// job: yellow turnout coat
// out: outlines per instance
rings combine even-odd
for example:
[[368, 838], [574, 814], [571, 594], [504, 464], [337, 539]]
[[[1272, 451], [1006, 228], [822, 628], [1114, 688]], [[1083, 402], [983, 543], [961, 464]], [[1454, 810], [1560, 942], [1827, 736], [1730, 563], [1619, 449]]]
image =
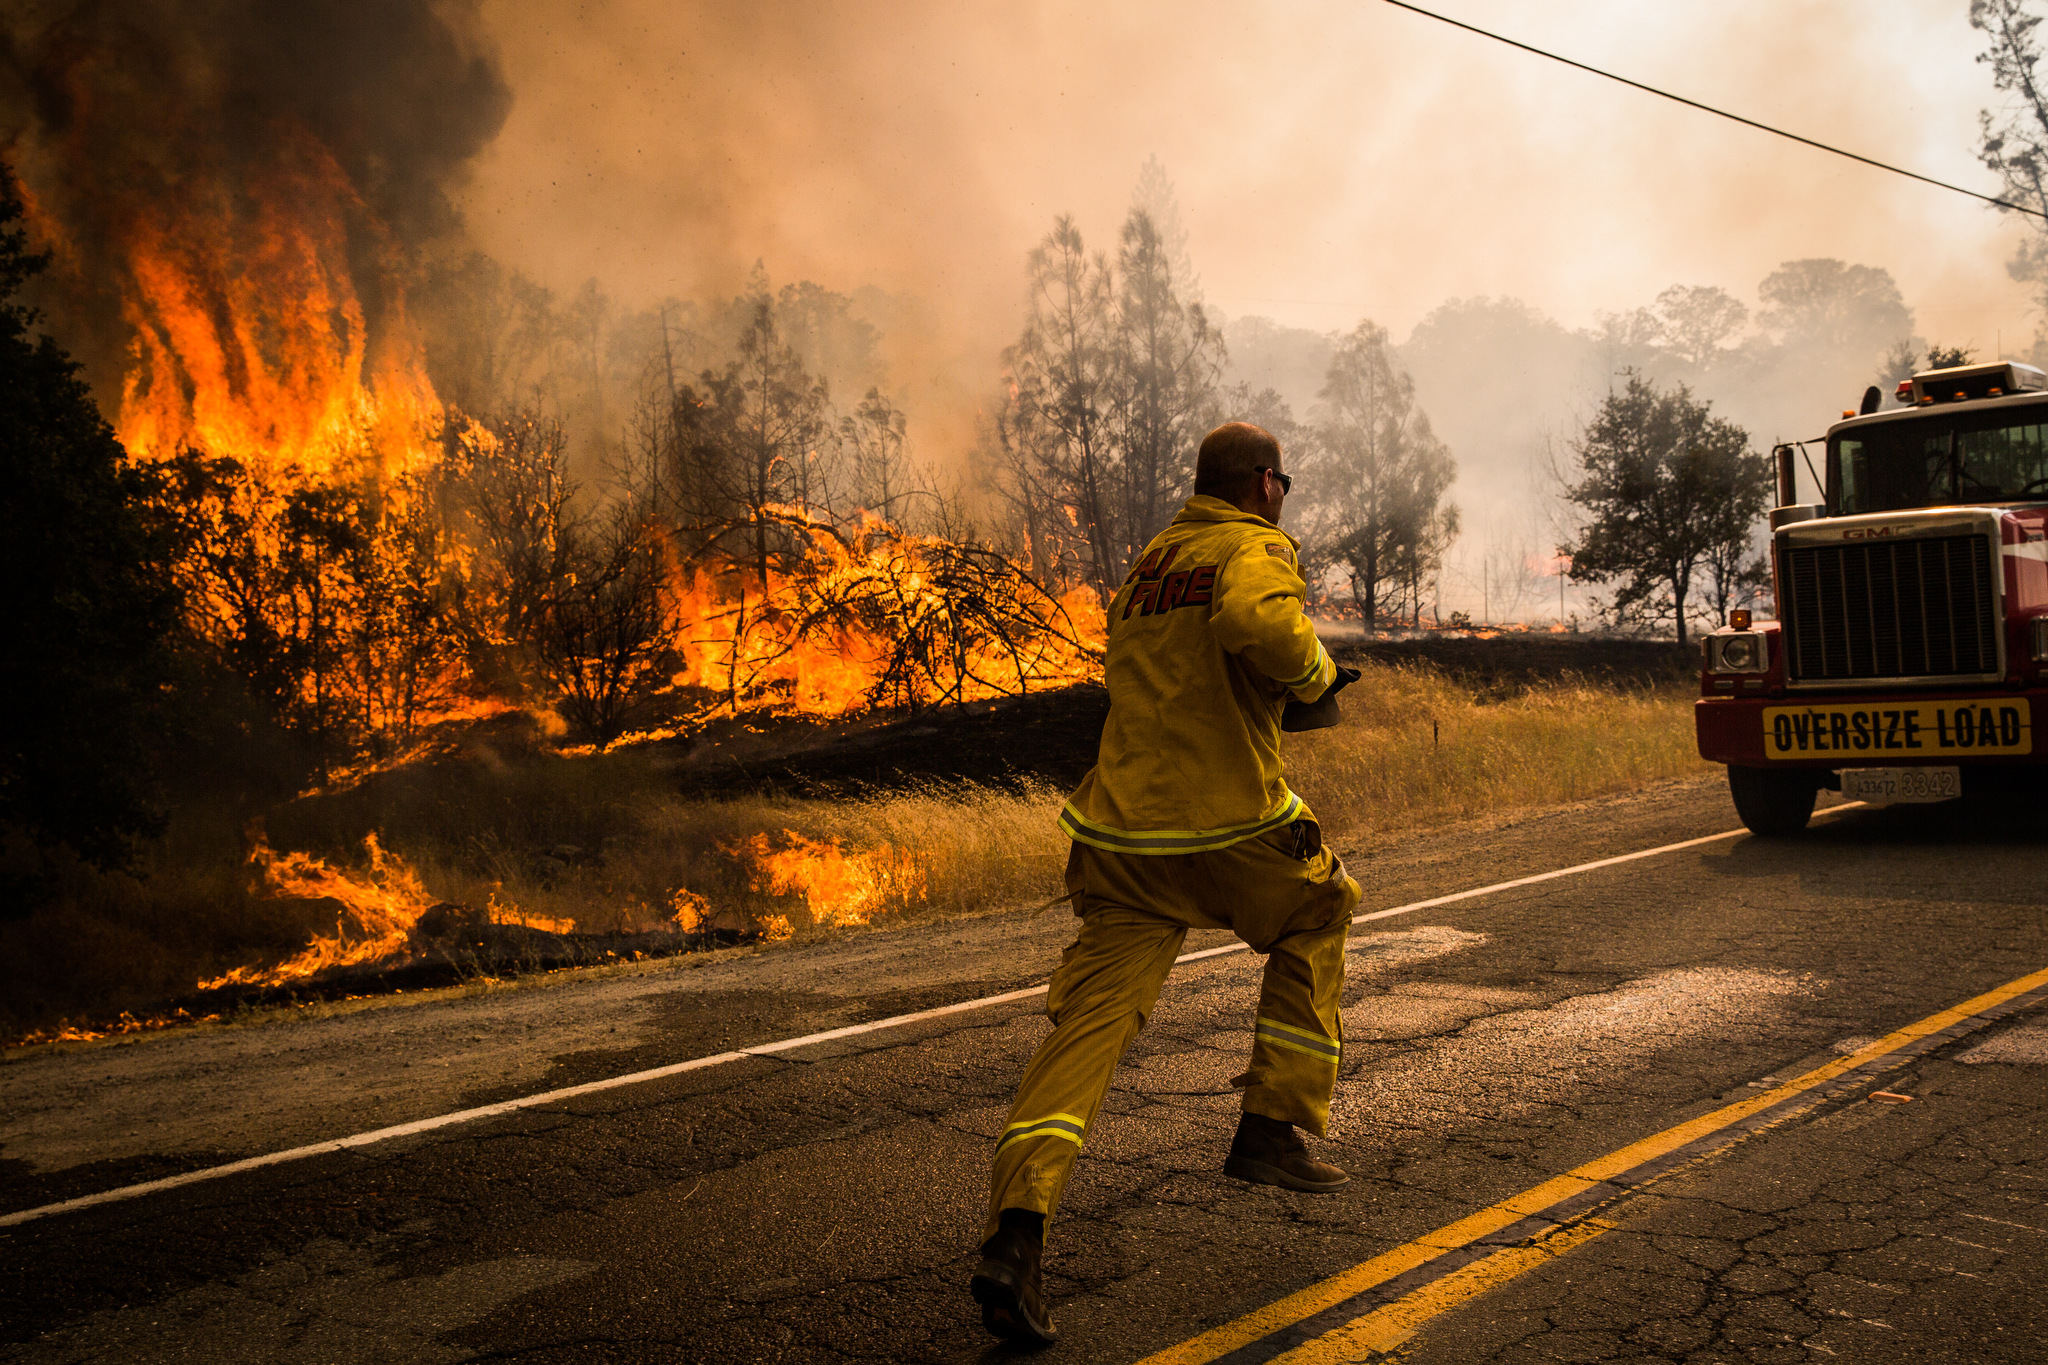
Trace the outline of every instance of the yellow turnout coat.
[[1188, 854], [1224, 848], [1304, 817], [1302, 802], [1283, 782], [1279, 752], [1280, 714], [1288, 695], [1312, 703], [1335, 680], [1335, 666], [1302, 612], [1306, 585], [1299, 568], [1297, 540], [1269, 522], [1213, 496], [1196, 495], [1147, 548], [1110, 604], [1106, 671], [1111, 707], [1094, 768], [1084, 777], [1059, 819], [1068, 837], [1101, 850], [1130, 854]]

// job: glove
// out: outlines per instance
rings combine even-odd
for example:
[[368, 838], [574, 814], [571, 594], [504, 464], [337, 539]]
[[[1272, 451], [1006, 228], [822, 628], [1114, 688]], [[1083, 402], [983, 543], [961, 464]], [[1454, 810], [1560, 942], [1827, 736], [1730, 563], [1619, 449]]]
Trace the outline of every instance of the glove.
[[1341, 689], [1362, 678], [1361, 670], [1337, 664], [1335, 679], [1318, 699], [1311, 703], [1304, 703], [1290, 697], [1283, 709], [1280, 728], [1284, 732], [1298, 732], [1336, 726], [1341, 718], [1336, 699]]

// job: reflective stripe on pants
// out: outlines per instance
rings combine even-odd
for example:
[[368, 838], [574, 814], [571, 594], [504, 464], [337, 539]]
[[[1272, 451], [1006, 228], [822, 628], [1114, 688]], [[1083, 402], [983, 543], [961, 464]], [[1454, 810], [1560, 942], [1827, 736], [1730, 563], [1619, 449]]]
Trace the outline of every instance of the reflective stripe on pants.
[[1146, 1021], [1189, 928], [1229, 928], [1267, 957], [1247, 1070], [1232, 1082], [1244, 1091], [1244, 1109], [1325, 1135], [1341, 1047], [1340, 1003], [1345, 939], [1360, 890], [1329, 849], [1298, 859], [1298, 832], [1289, 826], [1213, 852], [1163, 856], [1118, 855], [1076, 843], [1066, 877], [1082, 927], [1052, 979], [1046, 1008], [1054, 1026], [1029, 1063], [996, 1148], [985, 1237], [993, 1235], [1004, 1207], [1054, 1214], [1086, 1133], [1092, 1128], [1120, 1057]]

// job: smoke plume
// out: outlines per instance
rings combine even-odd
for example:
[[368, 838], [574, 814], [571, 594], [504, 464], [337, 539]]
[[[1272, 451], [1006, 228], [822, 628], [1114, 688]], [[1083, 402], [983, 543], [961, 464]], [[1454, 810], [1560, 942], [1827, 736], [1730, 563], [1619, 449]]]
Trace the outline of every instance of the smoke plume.
[[[325, 349], [357, 366], [365, 383], [416, 347], [403, 315], [407, 276], [421, 249], [460, 231], [450, 197], [471, 158], [497, 134], [512, 98], [470, 0], [432, 6], [417, 0], [157, 0], [153, 2], [12, 6], [0, 32], [0, 148], [22, 175], [39, 233], [57, 255], [43, 302], [105, 398], [128, 384], [127, 401], [190, 399], [215, 367], [230, 389], [273, 382], [304, 387], [310, 353]], [[252, 317], [240, 298], [253, 271], [292, 291], [297, 311]], [[163, 316], [188, 310], [204, 321]]]

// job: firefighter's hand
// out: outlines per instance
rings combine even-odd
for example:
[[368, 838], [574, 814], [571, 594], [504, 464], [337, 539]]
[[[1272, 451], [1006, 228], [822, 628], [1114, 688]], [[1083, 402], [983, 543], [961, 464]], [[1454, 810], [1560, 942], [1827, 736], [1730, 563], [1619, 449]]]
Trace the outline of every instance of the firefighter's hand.
[[1298, 732], [1335, 726], [1342, 719], [1336, 700], [1339, 691], [1362, 676], [1360, 670], [1337, 664], [1335, 668], [1336, 677], [1315, 702], [1303, 703], [1290, 697], [1283, 709], [1280, 728], [1284, 732]]

